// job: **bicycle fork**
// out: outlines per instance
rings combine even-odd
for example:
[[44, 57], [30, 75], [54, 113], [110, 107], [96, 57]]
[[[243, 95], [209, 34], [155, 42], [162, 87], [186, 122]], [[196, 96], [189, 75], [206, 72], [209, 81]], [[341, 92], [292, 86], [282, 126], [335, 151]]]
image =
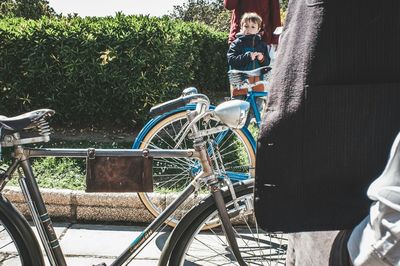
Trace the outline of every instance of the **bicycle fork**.
[[37, 229], [47, 255], [51, 265], [60, 266], [65, 266], [67, 265], [63, 254], [56, 234], [42, 197], [41, 195], [33, 173], [32, 168], [27, 157], [26, 156], [22, 147], [16, 147], [15, 152], [15, 158], [19, 160], [25, 176], [20, 176], [19, 182], [21, 187], [22, 192], [29, 207], [32, 219]]
[[243, 266], [247, 265], [244, 261], [240, 253], [238, 243], [237, 243], [232, 224], [230, 220], [221, 189], [219, 185], [219, 181], [213, 173], [211, 165], [212, 165], [211, 160], [205, 147], [205, 142], [198, 143], [195, 139], [194, 149], [199, 152], [201, 162], [203, 169], [204, 173], [210, 173], [210, 178], [207, 179], [207, 184], [214, 199], [217, 207], [218, 213], [222, 223], [222, 227], [224, 234], [233, 253], [239, 265]]
[[247, 265], [244, 261], [240, 253], [238, 244], [237, 243], [232, 224], [229, 217], [225, 204], [222, 194], [221, 190], [218, 183], [214, 184], [209, 185], [212, 194], [214, 198], [222, 224], [222, 228], [226, 238], [239, 265], [243, 266]]

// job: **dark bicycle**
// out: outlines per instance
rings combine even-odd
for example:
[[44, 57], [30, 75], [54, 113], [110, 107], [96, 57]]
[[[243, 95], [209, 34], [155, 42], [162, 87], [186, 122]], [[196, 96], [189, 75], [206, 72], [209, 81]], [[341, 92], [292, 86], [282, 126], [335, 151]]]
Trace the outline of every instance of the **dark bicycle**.
[[[54, 114], [52, 110], [42, 109], [14, 117], [0, 116], [0, 147], [11, 147], [13, 160], [8, 168], [0, 172], [0, 191], [2, 191], [10, 179], [17, 175], [22, 192], [28, 204], [33, 221], [39, 233], [38, 240], [27, 221], [4, 195], [0, 195], [0, 224], [2, 236], [10, 241], [0, 249], [0, 257], [3, 265], [7, 265], [8, 259], [18, 257], [21, 265], [44, 265], [44, 258], [39, 245], [40, 240], [51, 265], [67, 265], [62, 250], [37, 184], [31, 165], [30, 158], [51, 156], [62, 157], [86, 158], [90, 177], [103, 181], [102, 170], [105, 163], [111, 172], [120, 170], [111, 162], [130, 161], [137, 170], [133, 177], [136, 190], [147, 191], [155, 158], [173, 158], [177, 160], [197, 160], [202, 167], [180, 194], [121, 254], [112, 265], [127, 265], [155, 235], [173, 213], [193, 194], [202, 194], [203, 200], [195, 206], [183, 217], [169, 237], [159, 261], [160, 265], [182, 265], [186, 264], [209, 265], [269, 265], [284, 263], [286, 251], [286, 241], [281, 234], [268, 233], [259, 228], [254, 218], [253, 205], [253, 190], [254, 180], [250, 179], [232, 184], [224, 171], [222, 159], [209, 150], [207, 143], [213, 140], [204, 137], [204, 132], [197, 127], [197, 119], [208, 110], [209, 102], [208, 98], [201, 94], [190, 94], [152, 108], [152, 113], [163, 113], [179, 106], [191, 103], [197, 106], [195, 112], [189, 116], [189, 127], [194, 140], [192, 149], [77, 149], [54, 149], [25, 147], [26, 144], [46, 142], [50, 140], [51, 131], [46, 119]], [[248, 107], [243, 101], [237, 100], [219, 105], [213, 113], [214, 119], [218, 118], [221, 123], [227, 122], [231, 127], [241, 128], [244, 122]], [[235, 125], [231, 120], [235, 114], [238, 118]], [[158, 165], [167, 169], [169, 165]]]

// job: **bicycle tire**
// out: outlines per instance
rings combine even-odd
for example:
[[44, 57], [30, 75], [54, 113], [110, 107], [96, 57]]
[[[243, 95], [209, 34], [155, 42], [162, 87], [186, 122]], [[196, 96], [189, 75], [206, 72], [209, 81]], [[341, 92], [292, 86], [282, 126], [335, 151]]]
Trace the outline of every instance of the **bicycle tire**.
[[43, 257], [38, 243], [28, 223], [9, 201], [1, 195], [0, 200], [0, 265], [24, 265], [28, 266], [32, 265], [39, 266], [44, 265]]
[[340, 230], [335, 238], [331, 248], [329, 259], [329, 266], [351, 266], [352, 264], [350, 258], [350, 256], [347, 249], [347, 244], [352, 232], [352, 230]]
[[[156, 193], [162, 194], [163, 203], [160, 207], [159, 198], [161, 197], [156, 197], [154, 193], [138, 193], [140, 199], [151, 214], [157, 217], [167, 205], [171, 198], [166, 196], [172, 194], [168, 193], [172, 191], [179, 193], [181, 188], [185, 188], [200, 169], [198, 169], [199, 165], [195, 163], [195, 159], [178, 159], [174, 158], [170, 159], [162, 158], [160, 159], [154, 159], [153, 168], [154, 189]], [[230, 153], [233, 158], [225, 164], [239, 172], [226, 170], [232, 176], [239, 176], [239, 178], [247, 178], [254, 176], [255, 158], [255, 153], [253, 145], [253, 141], [250, 133], [243, 130], [234, 129], [229, 131], [221, 142], [227, 146], [235, 143], [234, 147], [239, 147], [237, 149], [243, 158], [239, 159], [233, 155], [231, 150], [227, 148], [224, 151], [224, 145], [218, 147], [226, 154]], [[186, 114], [187, 110], [182, 110], [167, 115], [159, 121], [150, 129], [145, 134], [141, 134], [141, 139], [135, 141], [137, 148], [172, 148], [170, 141], [174, 141], [170, 136], [179, 133], [178, 127], [182, 128], [187, 120]], [[176, 212], [170, 218], [166, 223], [174, 228], [186, 211], [200, 201], [202, 197], [201, 192], [200, 195], [192, 197], [185, 202], [186, 207], [182, 207]], [[178, 147], [184, 149], [193, 147], [191, 141], [185, 138], [185, 141]], [[179, 188], [176, 187], [172, 188], [167, 188], [167, 184], [172, 181], [180, 184]], [[162, 166], [169, 169], [162, 169]], [[224, 140], [229, 138], [229, 142]], [[243, 162], [241, 166], [238, 162]], [[137, 145], [138, 141], [141, 144]]]
[[[215, 219], [217, 211], [213, 198], [211, 196], [194, 208], [183, 218], [175, 229], [165, 245], [161, 259], [165, 265], [173, 266], [180, 265], [235, 265], [237, 264], [232, 253], [229, 250], [228, 245], [221, 229], [217, 228], [202, 230], [210, 219]], [[241, 213], [234, 210], [231, 194], [225, 191], [224, 197], [228, 211], [234, 223], [234, 229], [241, 253], [243, 258], [248, 265], [284, 265], [286, 257], [287, 240], [285, 235], [275, 233], [273, 234], [262, 231], [256, 224], [253, 210], [246, 210], [246, 206], [248, 200], [252, 200], [254, 183], [241, 184], [235, 188], [236, 195], [238, 199], [238, 203], [243, 212]]]

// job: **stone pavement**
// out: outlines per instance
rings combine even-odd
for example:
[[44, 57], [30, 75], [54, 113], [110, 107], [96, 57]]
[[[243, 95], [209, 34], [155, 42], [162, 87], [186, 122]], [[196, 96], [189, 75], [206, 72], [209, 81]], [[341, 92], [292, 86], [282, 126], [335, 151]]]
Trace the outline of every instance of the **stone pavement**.
[[[111, 264], [128, 246], [143, 230], [144, 226], [109, 225], [95, 224], [55, 223], [54, 226], [62, 248], [64, 255], [69, 266], [86, 266], [97, 265], [101, 263]], [[237, 228], [239, 232], [242, 232], [241, 239], [237, 238], [239, 246], [245, 245], [243, 251], [249, 250], [242, 254], [251, 258], [260, 256], [264, 257], [271, 255], [274, 259], [270, 261], [271, 265], [284, 265], [285, 257], [277, 254], [283, 254], [276, 252], [280, 249], [277, 245], [281, 241], [277, 238], [264, 236], [259, 243], [253, 242], [249, 239], [250, 231]], [[215, 254], [220, 252], [225, 253], [227, 248], [219, 241], [223, 234], [221, 231], [215, 230], [219, 234], [201, 233], [194, 242], [193, 250], [197, 251], [191, 259], [196, 259], [200, 257], [213, 260], [208, 265], [226, 265], [227, 261], [222, 257], [215, 257]], [[129, 265], [152, 266], [158, 265], [158, 260], [165, 243], [170, 233], [170, 229], [166, 228], [156, 235]], [[11, 266], [20, 266], [20, 261], [12, 257], [16, 253], [16, 248], [5, 245], [10, 242], [0, 230], [0, 245], [1, 249], [0, 260], [0, 265]], [[204, 244], [212, 249], [204, 249]], [[46, 258], [46, 265], [50, 265]], [[268, 247], [272, 248], [270, 250], [264, 249]], [[249, 246], [253, 249], [248, 250]], [[37, 236], [36, 228], [34, 230]]]
[[[119, 256], [145, 227], [136, 225], [151, 222], [154, 218], [143, 206], [136, 193], [87, 193], [80, 191], [49, 189], [40, 189], [50, 215], [53, 220], [58, 237], [68, 265], [77, 266], [86, 266], [104, 263], [111, 265], [112, 261]], [[130, 265], [157, 265], [162, 249], [171, 229], [167, 228], [156, 236], [140, 253]], [[3, 194], [29, 219], [28, 209], [19, 188], [6, 188]], [[160, 205], [167, 205], [174, 198], [173, 194], [156, 198]], [[200, 240], [205, 243], [218, 243], [218, 237], [205, 234]], [[6, 250], [7, 261], [3, 263], [0, 260], [0, 265], [20, 265], [15, 259], [9, 259], [9, 255], [13, 250]], [[0, 230], [0, 247], [6, 243]], [[278, 240], [265, 239], [264, 244], [268, 244]], [[126, 224], [135, 224], [132, 227]], [[56, 221], [64, 221], [57, 224]], [[274, 251], [274, 245], [270, 245]]]
[[[60, 223], [54, 223], [56, 232], [59, 237], [61, 246], [67, 261], [67, 265], [78, 266], [86, 266], [99, 264], [103, 262], [110, 265], [114, 259], [118, 257], [125, 249], [141, 232], [145, 228], [141, 226], [109, 225], [93, 224], [82, 224]], [[155, 237], [140, 253], [130, 265], [152, 266], [157, 265], [163, 246], [169, 235], [169, 230], [164, 230]], [[19, 265], [19, 262], [14, 259], [10, 259], [0, 265], [10, 266]], [[45, 254], [44, 250], [41, 251]]]

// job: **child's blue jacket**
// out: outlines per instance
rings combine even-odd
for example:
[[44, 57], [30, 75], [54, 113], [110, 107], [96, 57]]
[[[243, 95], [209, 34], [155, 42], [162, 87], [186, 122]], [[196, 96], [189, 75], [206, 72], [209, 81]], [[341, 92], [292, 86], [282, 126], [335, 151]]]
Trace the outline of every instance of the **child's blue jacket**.
[[[261, 40], [260, 35], [246, 35], [238, 34], [237, 39], [232, 42], [230, 46], [227, 54], [228, 62], [230, 69], [246, 70], [250, 70], [258, 68], [262, 66], [268, 66], [270, 62], [270, 59], [268, 51], [267, 44]], [[251, 60], [250, 52], [260, 52], [264, 54], [264, 59], [261, 63], [258, 59]]]

